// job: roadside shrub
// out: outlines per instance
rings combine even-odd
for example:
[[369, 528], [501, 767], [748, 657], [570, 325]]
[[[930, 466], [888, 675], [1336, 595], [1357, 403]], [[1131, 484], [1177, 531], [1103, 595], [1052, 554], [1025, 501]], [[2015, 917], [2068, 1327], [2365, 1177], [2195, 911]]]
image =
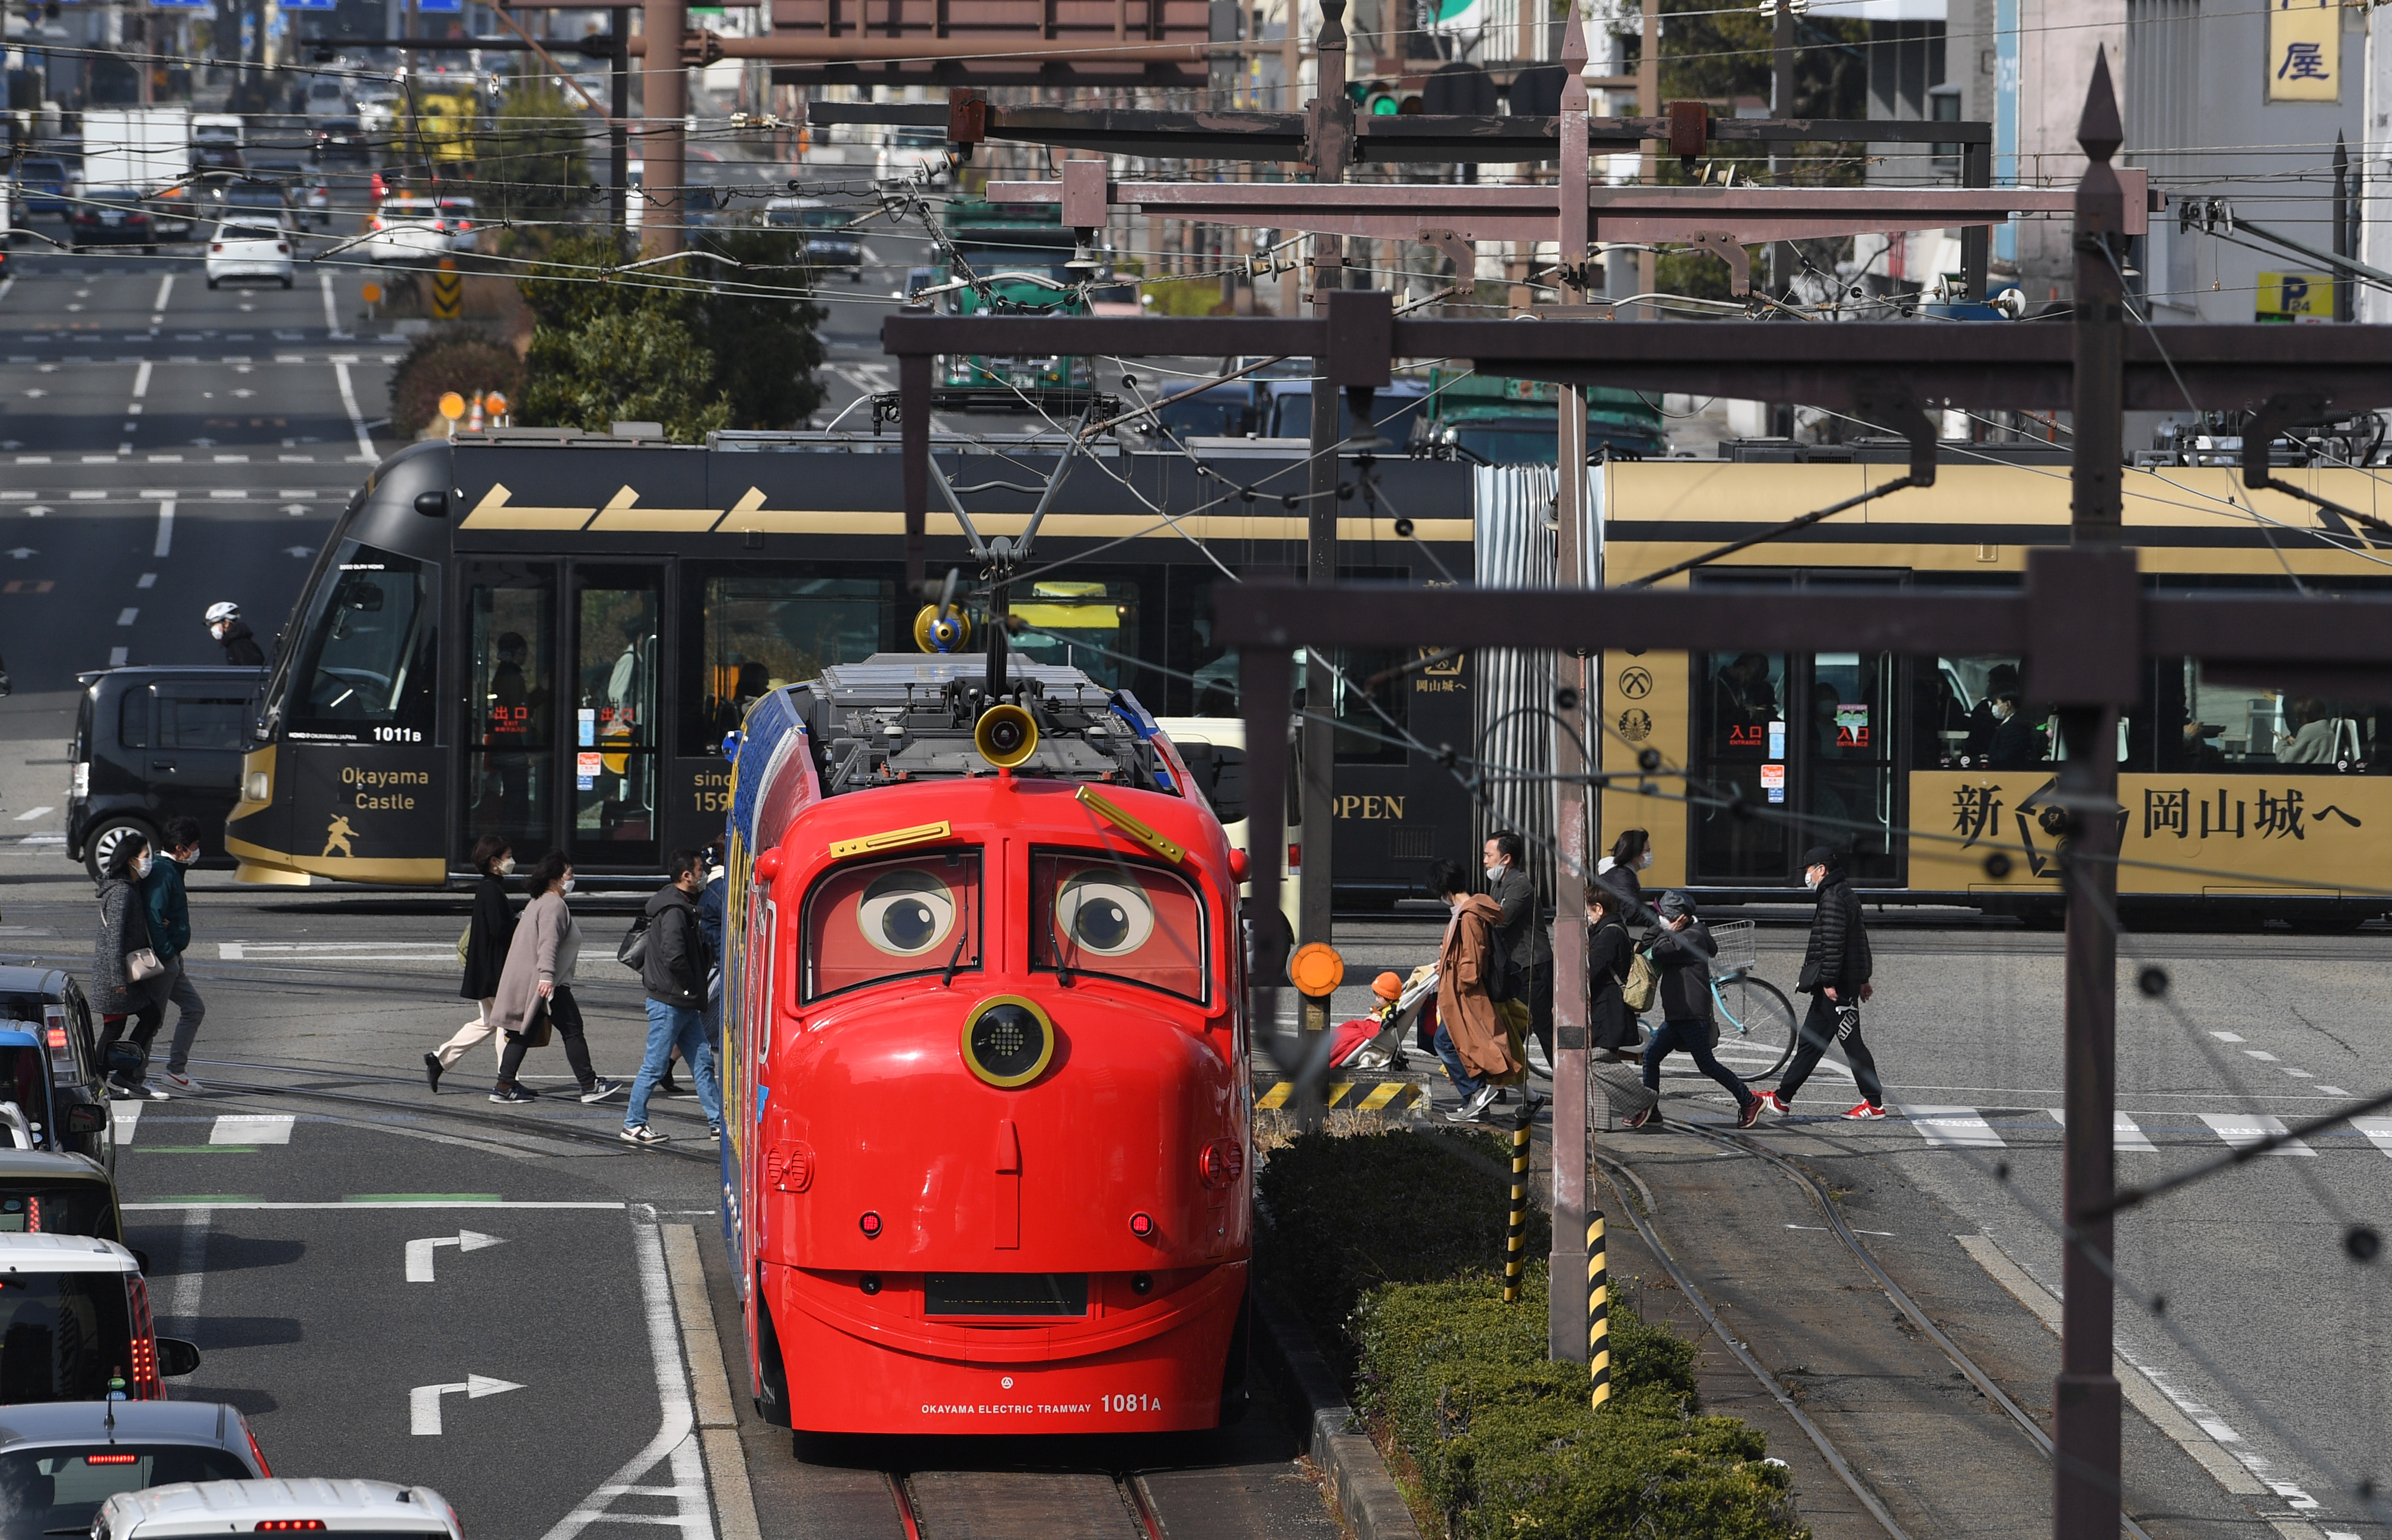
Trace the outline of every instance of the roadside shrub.
[[1398, 1129], [1340, 1138], [1310, 1133], [1272, 1153], [1257, 1184], [1269, 1220], [1257, 1259], [1264, 1276], [1292, 1298], [1328, 1355], [1348, 1369], [1356, 1409], [1398, 1449], [1418, 1481], [1412, 1494], [1463, 1540], [1802, 1540], [1786, 1468], [1765, 1464], [1765, 1437], [1737, 1418], [1700, 1415], [1694, 1377], [1695, 1346], [1614, 1299], [1609, 1313], [1612, 1394], [1601, 1414], [1592, 1410], [1586, 1369], [1546, 1360], [1548, 1221], [1532, 1209], [1522, 1299], [1502, 1301], [1507, 1181], [1461, 1161], [1431, 1137]]
[[419, 339], [394, 372], [391, 385], [392, 428], [410, 437], [436, 421], [438, 399], [445, 391], [455, 390], [470, 400], [475, 391], [500, 390], [513, 403], [520, 393], [523, 371], [522, 361], [513, 348], [475, 336], [436, 335]]

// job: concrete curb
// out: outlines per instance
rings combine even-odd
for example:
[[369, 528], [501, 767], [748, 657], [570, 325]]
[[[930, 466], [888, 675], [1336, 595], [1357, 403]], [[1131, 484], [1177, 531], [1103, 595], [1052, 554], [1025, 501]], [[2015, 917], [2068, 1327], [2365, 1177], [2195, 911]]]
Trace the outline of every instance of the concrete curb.
[[1289, 1400], [1306, 1413], [1297, 1435], [1301, 1445], [1330, 1475], [1340, 1507], [1358, 1540], [1422, 1540], [1421, 1533], [1374, 1442], [1361, 1429], [1330, 1368], [1297, 1315], [1271, 1295], [1256, 1291], [1254, 1315], [1261, 1329], [1255, 1338], [1260, 1363]]

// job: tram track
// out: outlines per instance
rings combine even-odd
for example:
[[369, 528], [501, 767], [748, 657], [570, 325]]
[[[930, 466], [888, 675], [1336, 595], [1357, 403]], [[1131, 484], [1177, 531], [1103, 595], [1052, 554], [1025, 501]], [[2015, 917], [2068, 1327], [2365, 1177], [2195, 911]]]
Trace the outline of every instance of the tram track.
[[[1671, 1127], [1734, 1155], [1755, 1158], [1800, 1189], [1823, 1216], [1829, 1230], [1904, 1318], [2025, 1437], [2048, 1465], [2054, 1457], [2053, 1442], [2035, 1419], [1997, 1384], [1991, 1374], [1929, 1317], [1914, 1298], [1894, 1280], [1848, 1222], [1826, 1184], [1798, 1163], [1751, 1139], [1680, 1119]], [[1737, 1359], [1814, 1444], [1831, 1469], [1892, 1540], [1912, 1539], [1825, 1431], [1725, 1324], [1717, 1308], [1665, 1244], [1649, 1215], [1655, 1206], [1652, 1192], [1632, 1168], [1599, 1151], [1594, 1158], [1613, 1179], [1614, 1191], [1625, 1200], [1618, 1205], [1678, 1288], [1701, 1315], [1713, 1335]], [[2121, 1511], [2119, 1527], [2133, 1540], [2152, 1540], [2132, 1517]], [[1629, 1199], [1622, 1181], [1636, 1194]]]
[[1143, 1470], [1091, 1468], [995, 1471], [895, 1468], [884, 1472], [904, 1540], [1165, 1540], [1168, 1533]]

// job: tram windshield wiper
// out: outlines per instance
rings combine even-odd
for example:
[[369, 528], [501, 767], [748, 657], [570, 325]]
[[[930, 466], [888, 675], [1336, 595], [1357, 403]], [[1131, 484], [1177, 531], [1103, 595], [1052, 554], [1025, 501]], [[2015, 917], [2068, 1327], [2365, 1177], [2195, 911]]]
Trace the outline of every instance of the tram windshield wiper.
[[956, 946], [942, 973], [941, 982], [942, 987], [950, 986], [953, 979], [959, 967], [961, 954], [970, 934], [968, 927], [960, 927]]

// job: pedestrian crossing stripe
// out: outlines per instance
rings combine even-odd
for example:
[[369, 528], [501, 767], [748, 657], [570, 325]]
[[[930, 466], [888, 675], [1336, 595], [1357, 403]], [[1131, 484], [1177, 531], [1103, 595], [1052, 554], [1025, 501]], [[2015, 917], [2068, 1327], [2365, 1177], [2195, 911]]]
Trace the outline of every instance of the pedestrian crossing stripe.
[[[1372, 1112], [1400, 1110], [1420, 1101], [1424, 1089], [1416, 1082], [1401, 1080], [1394, 1081], [1332, 1083], [1324, 1089], [1330, 1109]], [[1288, 1106], [1296, 1100], [1297, 1089], [1293, 1081], [1279, 1081], [1261, 1090], [1254, 1103], [1258, 1110], [1274, 1110]]]
[[[290, 1145], [296, 1120], [295, 1115], [228, 1114], [213, 1116], [205, 1146], [138, 1145], [153, 1154], [210, 1149], [246, 1150], [266, 1145]], [[113, 1138], [119, 1148], [135, 1146], [146, 1103], [135, 1102], [110, 1103]], [[178, 1124], [194, 1120], [162, 1113], [166, 1121]]]
[[[1930, 1145], [1958, 1149], [2008, 1148], [2008, 1133], [2045, 1131], [2034, 1122], [1994, 1121], [2031, 1116], [2037, 1110], [2061, 1130], [2066, 1125], [2065, 1108], [2017, 1109], [1901, 1103], [1892, 1107]], [[2113, 1149], [2119, 1154], [2159, 1154], [2161, 1148], [2151, 1136], [2152, 1129], [2170, 1134], [2193, 1133], [2195, 1125], [2165, 1121], [2188, 1115], [2165, 1113], [2135, 1115], [2113, 1111]], [[2268, 1115], [2195, 1113], [2201, 1127], [2231, 1148], [2246, 1148], [2289, 1131], [2284, 1120]], [[2350, 1119], [2350, 1133], [2365, 1138], [2373, 1148], [2392, 1157], [2392, 1119], [2369, 1117]], [[2321, 1152], [2301, 1139], [2277, 1146], [2271, 1154], [2316, 1158]], [[2339, 1129], [2329, 1129], [2319, 1138], [2350, 1138]]]

